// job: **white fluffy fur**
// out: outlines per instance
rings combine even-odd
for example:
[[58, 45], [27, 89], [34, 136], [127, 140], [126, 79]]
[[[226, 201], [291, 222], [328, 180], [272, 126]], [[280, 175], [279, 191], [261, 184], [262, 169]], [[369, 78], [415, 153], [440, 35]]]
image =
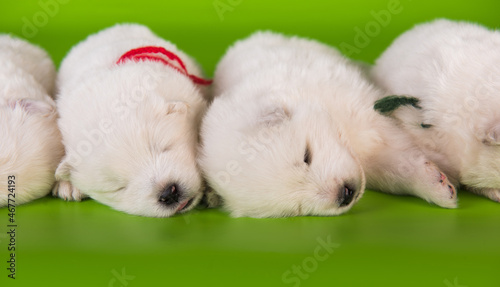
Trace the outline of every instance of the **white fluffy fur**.
[[[57, 127], [57, 115], [54, 101], [51, 97], [54, 88], [56, 72], [53, 62], [44, 50], [25, 41], [8, 35], [0, 35], [0, 148], [0, 207], [8, 204], [8, 198], [14, 199], [16, 205], [48, 195], [55, 181], [54, 173], [64, 151], [61, 141], [61, 137]], [[8, 179], [10, 175], [15, 176], [15, 198], [8, 196]]]
[[[59, 182], [53, 193], [67, 199], [78, 199], [89, 196], [118, 210], [137, 215], [163, 217], [192, 209], [202, 196], [202, 180], [196, 161], [196, 151], [199, 123], [206, 107], [205, 89], [194, 84], [188, 77], [161, 63], [150, 61], [134, 62], [130, 60], [117, 66], [116, 61], [129, 50], [145, 46], [161, 46], [178, 55], [186, 65], [189, 73], [201, 76], [201, 72], [196, 63], [171, 43], [159, 38], [144, 26], [129, 24], [114, 26], [89, 37], [72, 49], [61, 65], [58, 80], [58, 106], [60, 110], [60, 127], [67, 154], [56, 171]], [[159, 202], [160, 193], [167, 185], [177, 183], [182, 191], [179, 203], [168, 207]], [[179, 210], [190, 199], [193, 203], [187, 208]]]
[[[393, 113], [429, 157], [443, 169], [455, 183], [459, 182], [471, 190], [500, 202], [500, 32], [489, 30], [484, 27], [469, 23], [444, 20], [437, 20], [417, 26], [399, 37], [383, 54], [377, 61], [372, 73], [374, 80], [391, 94], [416, 96], [420, 101], [421, 110], [405, 107]], [[423, 122], [433, 126], [425, 130], [419, 126]]]
[[[259, 32], [231, 47], [218, 65], [214, 80], [215, 98], [203, 121], [201, 133], [202, 141], [202, 150], [199, 161], [209, 183], [222, 198], [226, 207], [233, 216], [270, 217], [306, 215], [335, 215], [346, 211], [362, 196], [365, 186], [365, 174], [367, 187], [392, 193], [416, 195], [445, 207], [456, 207], [456, 194], [444, 175], [414, 146], [409, 138], [396, 127], [392, 120], [375, 113], [372, 103], [383, 94], [368, 82], [358, 66], [348, 61], [336, 50], [316, 42], [293, 37], [289, 38], [269, 32]], [[343, 191], [346, 183], [355, 189], [356, 195], [353, 201], [346, 206], [340, 206], [339, 193]], [[304, 160], [304, 154], [308, 146], [311, 153], [310, 166]]]

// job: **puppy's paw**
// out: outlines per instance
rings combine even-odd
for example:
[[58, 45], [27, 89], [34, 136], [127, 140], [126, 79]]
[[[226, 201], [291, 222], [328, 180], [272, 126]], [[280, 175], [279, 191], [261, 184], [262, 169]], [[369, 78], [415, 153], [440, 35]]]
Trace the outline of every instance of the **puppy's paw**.
[[63, 199], [69, 201], [80, 201], [83, 199], [88, 197], [87, 195], [83, 194], [68, 181], [58, 181], [54, 187], [52, 191], [52, 195]]
[[483, 196], [492, 200], [496, 202], [500, 202], [500, 189], [480, 188], [468, 188], [468, 190], [476, 194]]
[[494, 201], [499, 202], [500, 202], [500, 190], [498, 189], [489, 189], [486, 194], [485, 196]]
[[217, 194], [211, 188], [207, 188], [204, 192], [203, 196], [199, 204], [201, 206], [207, 208], [214, 208], [218, 207], [222, 205], [222, 198]]
[[457, 200], [457, 192], [455, 188], [444, 173], [439, 170], [436, 165], [430, 162], [426, 162], [426, 171], [428, 174], [429, 183], [429, 188], [424, 196], [428, 201], [445, 208], [456, 208], [458, 205]]

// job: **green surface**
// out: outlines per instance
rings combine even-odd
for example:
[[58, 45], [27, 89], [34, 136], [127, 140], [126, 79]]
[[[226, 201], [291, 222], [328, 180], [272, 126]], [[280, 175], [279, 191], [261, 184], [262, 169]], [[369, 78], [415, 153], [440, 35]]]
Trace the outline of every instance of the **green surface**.
[[[500, 204], [464, 192], [460, 192], [460, 208], [455, 210], [440, 209], [416, 198], [392, 196], [368, 191], [360, 202], [347, 214], [337, 217], [308, 217], [277, 219], [232, 219], [220, 210], [196, 210], [188, 214], [163, 219], [136, 217], [118, 212], [91, 200], [78, 203], [49, 198], [18, 207], [16, 211], [16, 280], [7, 278], [8, 209], [0, 209], [0, 286], [326, 286], [437, 286], [452, 287], [500, 286]], [[210, 76], [228, 44], [258, 29], [267, 29], [314, 38], [329, 44], [349, 49], [352, 58], [372, 62], [396, 36], [416, 23], [442, 17], [475, 21], [490, 27], [500, 27], [500, 2], [496, 0], [460, 1], [432, 1], [402, 0], [399, 5], [393, 1], [263, 1], [239, 0], [201, 1], [65, 1], [46, 10], [36, 1], [2, 1], [0, 5], [0, 32], [8, 32], [23, 36], [47, 49], [58, 64], [72, 46], [89, 34], [118, 22], [139, 22], [149, 26], [160, 35], [174, 42], [182, 49], [195, 57]], [[388, 14], [392, 16], [376, 24], [376, 17]], [[223, 8], [224, 3], [228, 9], [220, 16], [214, 6]], [[320, 242], [329, 242], [333, 245], [327, 251]], [[40, 3], [60, 3], [53, 0], [41, 0]], [[28, 20], [35, 29], [24, 28]], [[369, 36], [359, 36], [368, 27]]]

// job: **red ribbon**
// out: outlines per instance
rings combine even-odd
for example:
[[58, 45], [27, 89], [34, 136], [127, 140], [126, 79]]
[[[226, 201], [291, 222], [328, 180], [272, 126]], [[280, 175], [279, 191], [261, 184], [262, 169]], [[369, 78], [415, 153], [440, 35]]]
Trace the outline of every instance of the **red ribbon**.
[[147, 60], [153, 61], [160, 62], [170, 67], [175, 69], [188, 77], [196, 84], [205, 85], [210, 85], [212, 82], [212, 80], [204, 79], [191, 74], [189, 74], [183, 61], [175, 54], [167, 50], [162, 47], [147, 46], [130, 50], [121, 56], [117, 62], [117, 64], [121, 64], [128, 60], [132, 60], [136, 62]]

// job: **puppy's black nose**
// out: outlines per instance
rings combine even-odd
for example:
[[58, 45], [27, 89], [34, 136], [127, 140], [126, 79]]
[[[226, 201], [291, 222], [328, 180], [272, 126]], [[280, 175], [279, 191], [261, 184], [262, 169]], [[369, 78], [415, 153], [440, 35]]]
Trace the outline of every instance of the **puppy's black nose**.
[[356, 193], [356, 189], [351, 185], [350, 184], [346, 184], [340, 188], [338, 198], [339, 206], [342, 207], [349, 205], [353, 200]]
[[179, 202], [179, 198], [181, 193], [179, 188], [178, 188], [177, 184], [171, 184], [164, 188], [160, 194], [159, 201], [161, 203], [167, 205], [171, 205]]

